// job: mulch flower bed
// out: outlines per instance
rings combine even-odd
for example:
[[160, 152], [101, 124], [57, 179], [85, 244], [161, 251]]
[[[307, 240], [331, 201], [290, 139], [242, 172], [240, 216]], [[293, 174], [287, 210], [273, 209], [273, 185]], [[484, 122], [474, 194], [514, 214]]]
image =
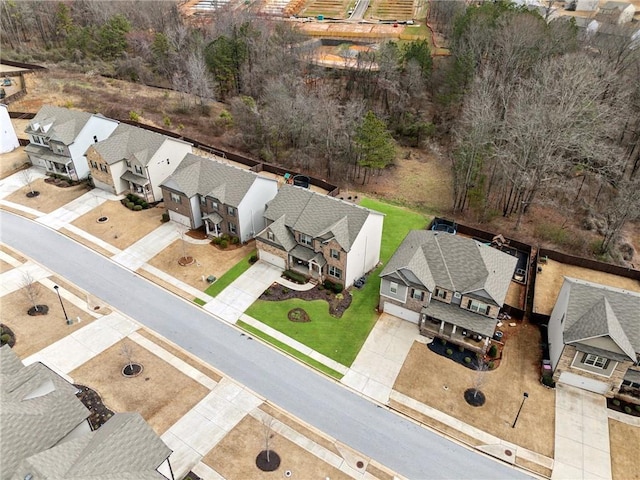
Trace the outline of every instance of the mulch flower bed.
[[256, 458], [256, 466], [261, 470], [267, 472], [271, 472], [277, 470], [280, 465], [281, 460], [278, 454], [272, 450], [268, 451], [265, 450], [260, 452]]
[[299, 291], [293, 290], [276, 283], [274, 283], [258, 298], [267, 301], [281, 301], [295, 298], [308, 301], [317, 300], [326, 300], [329, 304], [329, 313], [333, 316], [339, 319], [349, 307], [352, 300], [352, 296], [348, 291], [344, 291], [340, 294], [336, 294], [318, 285], [309, 290], [303, 291]]
[[112, 417], [114, 413], [104, 405], [100, 396], [97, 392], [90, 388], [79, 384], [73, 384], [80, 391], [76, 395], [79, 399], [91, 413], [88, 419], [92, 430], [96, 430]]
[[47, 315], [50, 308], [46, 305], [37, 305], [37, 309], [35, 306], [29, 308], [27, 312], [29, 316], [36, 316]]
[[48, 177], [44, 179], [44, 183], [52, 184], [56, 186], [61, 188], [65, 188], [77, 185], [81, 183], [82, 182], [77, 181], [73, 181], [65, 179], [61, 179], [52, 177]]
[[[435, 353], [448, 358], [470, 369], [475, 370], [478, 368], [478, 359], [476, 353], [465, 349], [460, 352], [459, 346], [448, 342], [447, 341], [444, 345], [439, 338], [435, 338], [432, 342], [428, 344], [428, 348]], [[471, 361], [468, 363], [463, 360], [468, 357]], [[448, 349], [452, 354], [447, 354]]]
[[302, 323], [310, 322], [311, 320], [309, 316], [305, 310], [301, 308], [294, 308], [288, 312], [288, 319], [293, 322]]

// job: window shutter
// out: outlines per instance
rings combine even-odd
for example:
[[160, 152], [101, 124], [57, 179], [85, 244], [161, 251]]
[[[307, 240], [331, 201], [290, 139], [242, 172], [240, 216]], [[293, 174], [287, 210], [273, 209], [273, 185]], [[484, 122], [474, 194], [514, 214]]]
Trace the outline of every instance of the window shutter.
[[443, 293], [443, 300], [446, 300], [447, 298], [447, 293], [445, 290]]
[[424, 301], [425, 296], [425, 292], [423, 290], [421, 293], [421, 301]]
[[587, 358], [588, 354], [584, 353], [582, 358], [581, 363], [585, 363], [585, 362]]
[[488, 306], [487, 305], [486, 314], [487, 315], [489, 315], [490, 309], [492, 307]]
[[608, 367], [610, 363], [610, 361], [611, 360], [607, 359], [603, 367], [603, 368], [605, 371]]
[[415, 290], [416, 289], [412, 288], [410, 294], [411, 298], [414, 298]]
[[470, 309], [471, 307], [472, 301], [470, 300], [468, 300], [467, 307], [467, 309]]

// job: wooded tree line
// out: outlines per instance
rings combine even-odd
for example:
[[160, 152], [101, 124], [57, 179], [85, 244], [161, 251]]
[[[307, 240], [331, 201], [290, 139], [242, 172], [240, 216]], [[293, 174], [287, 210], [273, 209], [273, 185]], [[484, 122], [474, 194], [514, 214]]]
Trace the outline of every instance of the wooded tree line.
[[[207, 101], [218, 100], [229, 104], [229, 112], [221, 123], [234, 126], [236, 144], [267, 160], [293, 168], [305, 169], [330, 180], [358, 179], [365, 183], [369, 173], [389, 165], [395, 156], [393, 135], [402, 140], [418, 146], [429, 134], [432, 128], [427, 115], [427, 90], [432, 64], [428, 42], [421, 40], [401, 44], [387, 41], [375, 52], [362, 52], [355, 60], [364, 68], [337, 72], [314, 65], [312, 58], [314, 47], [287, 23], [258, 18], [245, 11], [220, 9], [211, 24], [197, 28], [183, 22], [174, 3], [161, 1], [107, 2], [76, 0], [65, 2], [37, 2], [2, 0], [2, 43], [15, 51], [46, 49], [43, 59], [69, 60], [81, 65], [129, 80], [171, 87], [177, 91], [195, 95], [201, 115], [207, 112]], [[183, 109], [191, 110], [190, 97], [185, 95]]]
[[[582, 36], [572, 21], [561, 18], [548, 23], [537, 13], [505, 3], [487, 2], [480, 6], [457, 11], [450, 25], [452, 55], [445, 81], [438, 92], [440, 104], [451, 111], [453, 133], [450, 153], [454, 177], [454, 212], [473, 210], [481, 221], [496, 215], [513, 216], [516, 230], [532, 204], [563, 205], [573, 212], [577, 209], [603, 220], [601, 252], [606, 252], [626, 221], [640, 216], [640, 52], [632, 43], [630, 29], [605, 25], [607, 35]], [[448, 4], [439, 15], [444, 18], [452, 11]], [[586, 181], [592, 189], [583, 188]]]

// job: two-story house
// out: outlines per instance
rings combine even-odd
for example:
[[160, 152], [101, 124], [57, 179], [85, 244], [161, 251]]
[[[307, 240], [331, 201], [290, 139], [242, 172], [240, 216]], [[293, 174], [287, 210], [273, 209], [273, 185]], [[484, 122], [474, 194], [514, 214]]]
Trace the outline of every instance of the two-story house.
[[421, 335], [442, 338], [484, 354], [495, 331], [498, 314], [503, 305], [517, 262], [517, 258], [473, 239], [442, 232], [411, 230], [381, 273], [379, 310], [418, 324]]
[[346, 288], [375, 267], [379, 261], [384, 214], [303, 188], [290, 185], [283, 185], [276, 196], [267, 206], [265, 213], [267, 226], [256, 238], [256, 245], [261, 259], [282, 268], [295, 270], [319, 281], [330, 280], [336, 283], [341, 283]]
[[47, 105], [44, 105], [39, 111], [25, 130], [29, 137], [30, 143], [24, 148], [30, 161], [34, 166], [42, 168], [49, 172], [65, 176], [72, 180], [83, 180], [89, 176], [89, 169], [85, 154], [90, 145], [108, 138], [118, 126], [118, 122], [100, 115]]
[[162, 200], [161, 183], [173, 173], [187, 153], [192, 153], [192, 144], [172, 138], [152, 131], [122, 123], [113, 132], [108, 138], [91, 145], [85, 153], [91, 172], [92, 181], [96, 187], [116, 194], [133, 193], [150, 203]]
[[193, 229], [199, 228], [204, 225], [207, 236], [217, 237], [226, 234], [237, 237], [243, 242], [250, 240], [265, 226], [264, 214], [265, 204], [277, 195], [277, 181], [257, 174], [249, 170], [230, 165], [219, 160], [187, 154], [173, 174], [166, 179], [161, 186], [163, 194], [165, 206], [171, 220]]
[[548, 324], [549, 351], [554, 380], [611, 397], [619, 393], [632, 395], [631, 401], [640, 402], [640, 294], [629, 291], [572, 278], [565, 277]]

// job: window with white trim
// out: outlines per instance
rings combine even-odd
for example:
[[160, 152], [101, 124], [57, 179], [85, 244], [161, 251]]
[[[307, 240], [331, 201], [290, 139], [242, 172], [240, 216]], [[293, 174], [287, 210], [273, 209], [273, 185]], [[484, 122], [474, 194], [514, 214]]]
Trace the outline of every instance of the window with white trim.
[[228, 222], [228, 228], [230, 233], [235, 234], [237, 233], [236, 226], [234, 223], [230, 222]]
[[412, 289], [411, 292], [411, 296], [412, 298], [417, 300], [422, 301], [424, 300], [424, 292], [420, 290], [416, 289]]
[[176, 203], [181, 204], [181, 200], [182, 200], [181, 196], [175, 193], [171, 193], [170, 195], [171, 199], [172, 202]]
[[201, 206], [202, 205], [206, 206], [206, 197], [201, 196], [200, 199]]
[[475, 300], [468, 300], [467, 308], [472, 311], [485, 315], [489, 315], [490, 308], [489, 306], [481, 302], [479, 302]]
[[236, 211], [234, 207], [229, 206], [228, 205], [227, 210], [228, 215], [233, 216], [237, 215], [236, 214]]
[[141, 175], [142, 175], [143, 171], [142, 167], [138, 165], [135, 165], [134, 170], [135, 168], [135, 172]]
[[267, 231], [267, 239], [270, 241], [274, 241], [274, 235], [272, 231]]
[[211, 200], [211, 207], [216, 210], [220, 209], [219, 208], [219, 205], [217, 201], [215, 200]]
[[108, 172], [108, 169], [106, 165], [104, 164], [100, 164], [100, 170], [104, 172]]
[[331, 258], [333, 258], [339, 260], [340, 258], [340, 251], [335, 249], [330, 249], [330, 254]]
[[342, 273], [341, 269], [331, 265], [329, 265], [328, 268], [328, 274], [333, 277], [339, 279], [343, 278], [342, 277]]
[[398, 283], [394, 282], [390, 282], [390, 284], [389, 289], [390, 293], [397, 294], [398, 290]]
[[605, 369], [608, 365], [608, 359], [594, 354], [586, 354], [582, 361], [583, 364], [592, 366], [593, 367], [601, 369]]
[[302, 233], [300, 233], [299, 240], [300, 238], [300, 243], [310, 246], [313, 246], [313, 237], [310, 236]]

